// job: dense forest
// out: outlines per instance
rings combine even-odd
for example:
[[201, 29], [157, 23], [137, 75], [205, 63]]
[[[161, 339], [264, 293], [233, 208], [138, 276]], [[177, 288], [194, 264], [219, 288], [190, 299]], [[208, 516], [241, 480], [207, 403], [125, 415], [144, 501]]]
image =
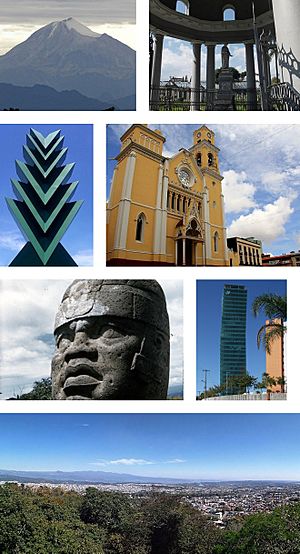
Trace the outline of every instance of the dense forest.
[[198, 511], [175, 496], [162, 494], [151, 494], [140, 497], [133, 497], [119, 493], [104, 492], [91, 487], [82, 494], [57, 488], [40, 487], [34, 490], [28, 487], [11, 483], [0, 486], [0, 554], [261, 554], [300, 554], [300, 502], [274, 510], [271, 514], [257, 514], [232, 522], [230, 528], [223, 530], [218, 529]]

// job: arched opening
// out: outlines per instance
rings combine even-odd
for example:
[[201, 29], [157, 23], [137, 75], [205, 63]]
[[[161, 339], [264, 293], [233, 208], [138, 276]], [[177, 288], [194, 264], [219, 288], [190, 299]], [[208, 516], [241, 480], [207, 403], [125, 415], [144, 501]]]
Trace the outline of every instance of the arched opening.
[[144, 237], [144, 231], [145, 223], [146, 219], [144, 214], [142, 212], [138, 217], [136, 221], [136, 231], [135, 240], [141, 242], [143, 241]]
[[201, 159], [201, 153], [198, 153], [197, 156], [196, 161], [198, 166], [201, 167], [202, 160]]
[[232, 21], [236, 20], [236, 13], [234, 7], [230, 6], [228, 6], [223, 9], [223, 21]]
[[176, 5], [176, 11], [185, 15], [189, 15], [189, 1], [187, 0], [177, 0]]
[[213, 240], [214, 244], [214, 252], [216, 253], [218, 252], [219, 240], [219, 236], [217, 230], [214, 234]]
[[214, 158], [213, 160], [213, 155], [212, 153], [208, 153], [208, 165], [209, 167], [213, 166]]

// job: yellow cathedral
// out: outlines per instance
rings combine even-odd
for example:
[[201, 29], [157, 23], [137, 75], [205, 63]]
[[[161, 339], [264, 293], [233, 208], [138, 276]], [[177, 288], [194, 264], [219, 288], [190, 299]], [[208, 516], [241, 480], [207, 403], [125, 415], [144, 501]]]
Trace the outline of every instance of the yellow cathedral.
[[159, 130], [152, 131], [147, 125], [133, 124], [121, 137], [121, 148], [113, 176], [107, 210], [107, 265], [154, 265], [187, 266], [229, 266], [224, 221], [224, 200], [222, 192], [222, 177], [220, 173], [218, 156], [219, 150], [215, 145], [215, 134], [204, 125], [193, 133], [193, 145], [189, 149], [181, 148], [178, 153], [169, 158], [163, 156], [163, 147], [166, 139]]

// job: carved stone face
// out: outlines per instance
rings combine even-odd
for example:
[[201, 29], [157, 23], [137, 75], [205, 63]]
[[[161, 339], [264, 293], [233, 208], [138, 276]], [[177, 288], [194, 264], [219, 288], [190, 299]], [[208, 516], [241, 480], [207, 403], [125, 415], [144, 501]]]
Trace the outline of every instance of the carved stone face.
[[[67, 290], [57, 316], [58, 327], [55, 328], [56, 350], [52, 362], [52, 376], [53, 398], [64, 400], [84, 399], [95, 400], [108, 399], [112, 400], [121, 399], [164, 399], [167, 394], [169, 370], [169, 335], [158, 328], [143, 321], [146, 308], [151, 309], [152, 302], [145, 296], [134, 298], [135, 290], [128, 290], [128, 286], [118, 285], [115, 289], [116, 300], [111, 298], [111, 288], [106, 288], [107, 281], [97, 283], [105, 283], [103, 292], [103, 285], [99, 285], [99, 290], [95, 288], [96, 281], [86, 282], [77, 282]], [[110, 315], [122, 301], [122, 294], [129, 305], [127, 309], [129, 316], [135, 304], [134, 314], [142, 314], [139, 319], [114, 315]], [[79, 319], [78, 312], [86, 311], [91, 304], [90, 313], [100, 312], [106, 315], [83, 315]], [[162, 308], [161, 305], [159, 314], [163, 319]], [[81, 309], [77, 304], [83, 301]], [[71, 319], [67, 321], [68, 312]], [[149, 313], [149, 319], [154, 316]], [[88, 293], [92, 287], [92, 294]], [[123, 305], [123, 314], [126, 309]], [[141, 302], [146, 304], [142, 307]]]

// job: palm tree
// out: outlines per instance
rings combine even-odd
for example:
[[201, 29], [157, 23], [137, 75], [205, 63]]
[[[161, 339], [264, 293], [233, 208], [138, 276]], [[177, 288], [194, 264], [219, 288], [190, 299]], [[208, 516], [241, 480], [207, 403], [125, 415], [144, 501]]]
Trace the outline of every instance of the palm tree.
[[270, 354], [272, 342], [277, 338], [281, 338], [283, 341], [283, 337], [286, 331], [287, 307], [287, 301], [286, 297], [271, 293], [267, 293], [259, 296], [255, 299], [252, 305], [252, 310], [255, 317], [262, 311], [264, 311], [266, 317], [269, 321], [261, 326], [257, 334], [257, 345], [258, 349], [262, 343], [266, 351]]

